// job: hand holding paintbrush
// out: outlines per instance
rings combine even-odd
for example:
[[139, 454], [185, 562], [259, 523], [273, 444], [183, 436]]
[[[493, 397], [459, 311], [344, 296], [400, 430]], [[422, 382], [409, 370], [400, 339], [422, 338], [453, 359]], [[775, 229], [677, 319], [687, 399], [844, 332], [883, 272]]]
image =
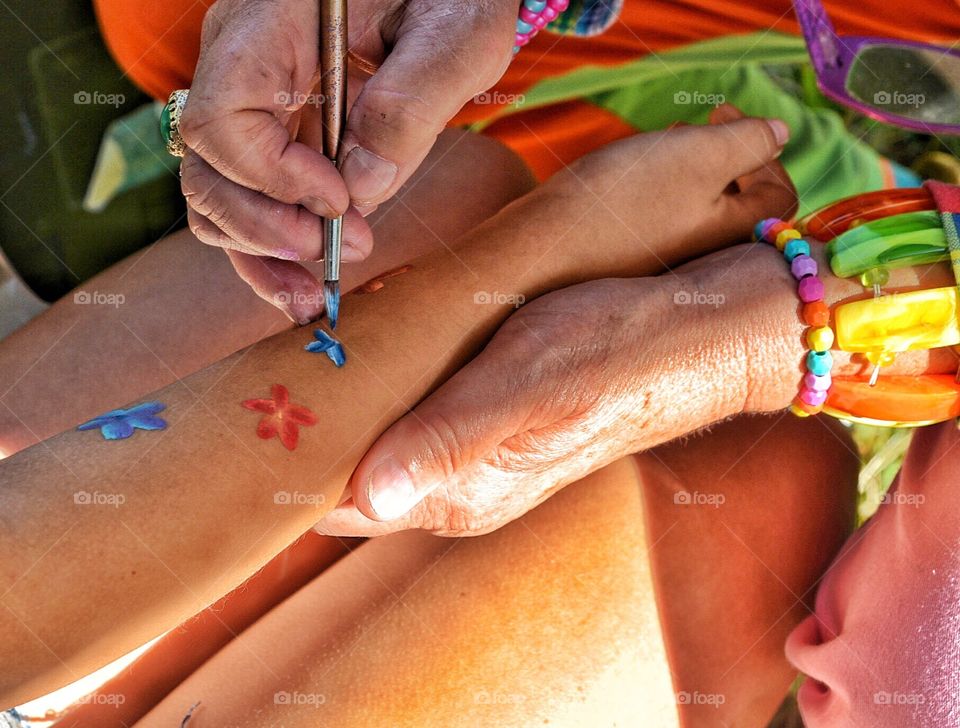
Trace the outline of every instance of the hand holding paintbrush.
[[[453, 11], [438, 0], [354, 0], [350, 61], [362, 74], [352, 80], [350, 117], [344, 117], [345, 83], [337, 85], [346, 51], [346, 6], [305, 0], [219, 0], [208, 9], [189, 104], [185, 90], [173, 94], [164, 125], [174, 153], [186, 154], [181, 169], [190, 229], [202, 242], [226, 249], [236, 271], [261, 297], [284, 311], [302, 325], [322, 315], [325, 297], [332, 319], [336, 318], [336, 254], [325, 256], [333, 269], [323, 271], [326, 287], [319, 282], [320, 269], [309, 264], [324, 259], [326, 242], [342, 239], [340, 260], [351, 263], [368, 257], [374, 236], [363, 216], [392, 197], [418, 167], [442, 129], [464, 103], [499, 79], [511, 55], [517, 12], [516, 0], [495, 0], [493, 4], [466, 4]], [[313, 127], [308, 118], [337, 109], [341, 114]], [[322, 218], [341, 218], [339, 239], [335, 223], [325, 224]], [[317, 89], [318, 65], [325, 68]]]

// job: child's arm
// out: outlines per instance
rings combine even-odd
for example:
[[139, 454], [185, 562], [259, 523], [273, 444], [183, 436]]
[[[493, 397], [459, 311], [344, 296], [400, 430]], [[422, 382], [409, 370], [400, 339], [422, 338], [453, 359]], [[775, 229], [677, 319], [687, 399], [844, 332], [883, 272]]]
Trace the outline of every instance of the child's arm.
[[[256, 294], [247, 283], [240, 279], [221, 248], [200, 244], [186, 228], [115, 264], [61, 299], [14, 334], [0, 341], [0, 458], [30, 446], [101, 413], [166, 386], [268, 336], [293, 327], [290, 321], [310, 313], [323, 296], [317, 283], [294, 264], [275, 263], [272, 272], [286, 271], [273, 282], [281, 287], [288, 316]], [[441, 135], [429, 156], [401, 192], [367, 219], [379, 238], [371, 256], [362, 262], [343, 262], [341, 283], [344, 292], [415, 257], [451, 244], [534, 186], [522, 161], [493, 139], [451, 128]], [[324, 263], [304, 263], [322, 280]]]
[[[137, 431], [131, 438], [107, 443], [97, 431], [69, 431], [1, 462], [0, 494], [3, 607], [0, 616], [4, 670], [3, 703], [16, 703], [74, 679], [182, 621], [243, 580], [335, 506], [358, 459], [382, 430], [464, 363], [510, 313], [511, 303], [477, 304], [477, 292], [510, 292], [531, 299], [549, 290], [596, 278], [650, 273], [743, 235], [755, 217], [783, 211], [783, 190], [740, 201], [722, 194], [739, 168], [728, 163], [751, 133], [758, 142], [748, 153], [754, 162], [769, 132], [764, 121], [737, 122], [738, 130], [694, 128], [620, 141], [517, 203], [465, 238], [457, 248], [418, 259], [409, 272], [389, 280], [380, 292], [345, 299], [339, 328], [349, 363], [338, 370], [322, 355], [305, 353], [310, 328], [279, 334], [150, 396], [165, 405], [166, 431]], [[299, 442], [293, 451], [255, 434], [261, 415], [240, 405], [246, 399], [269, 398], [274, 384], [285, 385], [293, 403], [307, 407], [320, 418], [317, 425], [299, 427]], [[676, 165], [677, 157], [710, 149], [728, 153], [716, 165]], [[659, 188], [640, 183], [664, 178]], [[768, 143], [766, 159], [777, 151]]]

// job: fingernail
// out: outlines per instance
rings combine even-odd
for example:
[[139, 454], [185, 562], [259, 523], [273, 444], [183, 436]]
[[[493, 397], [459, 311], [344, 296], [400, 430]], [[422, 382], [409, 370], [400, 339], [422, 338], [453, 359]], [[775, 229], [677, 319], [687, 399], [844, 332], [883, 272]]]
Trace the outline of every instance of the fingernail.
[[295, 307], [288, 303], [274, 303], [296, 326], [304, 326], [310, 323], [310, 319], [304, 315], [302, 311], [295, 310]]
[[786, 123], [778, 119], [766, 119], [767, 122], [774, 134], [778, 146], [783, 147], [788, 141], [790, 137], [790, 130]]
[[361, 203], [359, 204], [355, 204], [354, 207], [360, 214], [361, 216], [365, 218], [377, 210], [380, 204], [371, 204], [373, 203], [365, 204]]
[[341, 174], [347, 187], [351, 197], [355, 202], [366, 203], [373, 202], [383, 196], [393, 183], [398, 173], [397, 165], [359, 146], [353, 148], [348, 154], [341, 167]]
[[385, 521], [393, 520], [407, 513], [420, 499], [407, 472], [394, 459], [387, 459], [378, 464], [373, 470], [367, 482], [367, 494], [371, 507], [378, 518]]
[[281, 259], [291, 261], [296, 261], [300, 260], [300, 256], [298, 252], [294, 250], [290, 249], [279, 249], [274, 251], [274, 256]]
[[300, 311], [296, 311], [291, 308], [288, 313], [289, 316], [296, 325], [301, 327], [306, 326], [312, 322], [314, 318]]
[[315, 320], [319, 314], [319, 306], [318, 301], [322, 299], [318, 293], [305, 293], [295, 291], [278, 293], [276, 297], [284, 311], [298, 326], [304, 326]]
[[361, 250], [348, 241], [344, 241], [341, 250], [341, 261], [354, 263], [363, 261], [365, 257]]
[[306, 326], [310, 321], [296, 314], [288, 307], [280, 307], [280, 310], [298, 327]]
[[338, 216], [339, 213], [327, 202], [319, 197], [307, 197], [300, 200], [299, 204], [307, 209], [312, 213], [321, 217], [329, 218]]

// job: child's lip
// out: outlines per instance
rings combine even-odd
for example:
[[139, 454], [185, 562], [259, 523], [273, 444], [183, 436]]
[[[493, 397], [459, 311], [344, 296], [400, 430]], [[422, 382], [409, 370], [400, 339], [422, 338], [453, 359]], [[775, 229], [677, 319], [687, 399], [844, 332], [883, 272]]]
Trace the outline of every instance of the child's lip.
[[833, 694], [827, 686], [814, 678], [807, 677], [798, 689], [797, 698], [806, 725], [814, 728], [818, 725], [826, 725], [825, 718], [829, 706], [834, 700]]
[[798, 690], [798, 695], [802, 692], [806, 698], [820, 699], [821, 696], [824, 696], [830, 692], [828, 687], [817, 679], [807, 676]]

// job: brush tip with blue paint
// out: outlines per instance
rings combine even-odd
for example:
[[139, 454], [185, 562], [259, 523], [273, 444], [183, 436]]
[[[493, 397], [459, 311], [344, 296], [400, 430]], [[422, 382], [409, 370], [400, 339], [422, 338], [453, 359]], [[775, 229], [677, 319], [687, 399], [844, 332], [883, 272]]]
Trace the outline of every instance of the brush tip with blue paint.
[[326, 311], [329, 323], [331, 329], [335, 329], [338, 321], [340, 300], [340, 290], [339, 281], [333, 280], [324, 281], [324, 299]]

